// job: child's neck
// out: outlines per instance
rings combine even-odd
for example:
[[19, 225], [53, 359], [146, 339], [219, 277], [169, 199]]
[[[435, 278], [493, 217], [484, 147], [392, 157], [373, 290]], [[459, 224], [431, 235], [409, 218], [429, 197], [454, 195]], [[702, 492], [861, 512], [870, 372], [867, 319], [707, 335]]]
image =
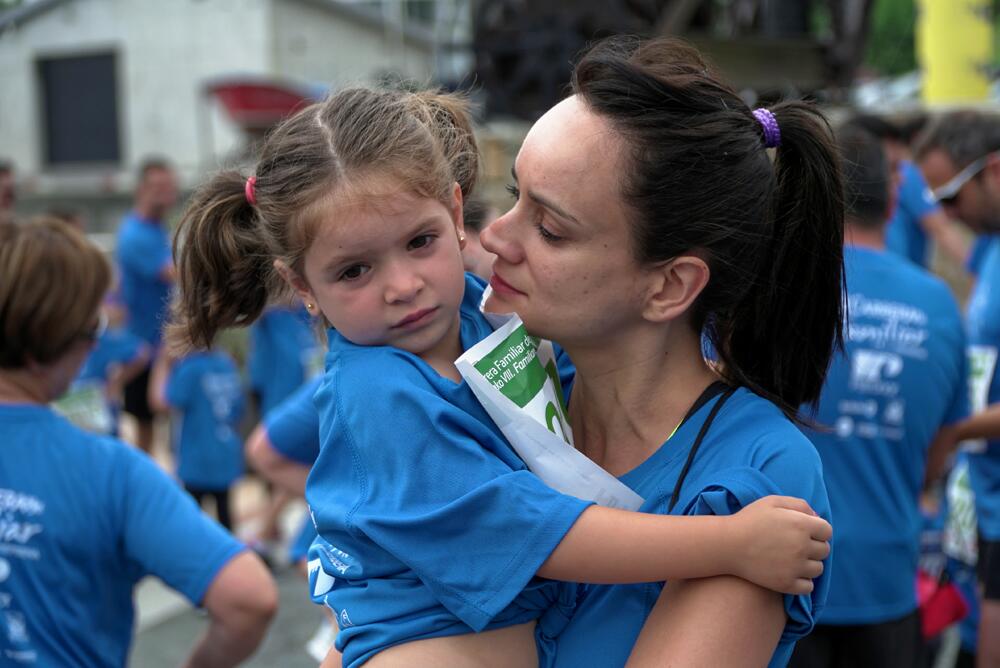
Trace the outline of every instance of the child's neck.
[[461, 343], [460, 317], [456, 314], [455, 323], [441, 340], [432, 348], [418, 355], [439, 374], [444, 377], [456, 382], [461, 382], [461, 376], [455, 365], [455, 360], [464, 352]]

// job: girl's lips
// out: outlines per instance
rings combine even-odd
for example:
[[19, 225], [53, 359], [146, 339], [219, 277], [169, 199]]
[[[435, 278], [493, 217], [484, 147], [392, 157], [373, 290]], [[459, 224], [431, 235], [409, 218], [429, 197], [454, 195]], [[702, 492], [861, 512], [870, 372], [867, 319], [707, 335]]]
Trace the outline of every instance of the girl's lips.
[[510, 295], [525, 295], [522, 291], [518, 290], [505, 281], [497, 274], [493, 272], [489, 282], [494, 291], [501, 294]]
[[428, 316], [437, 310], [436, 307], [416, 311], [408, 315], [394, 325], [393, 328], [398, 328], [419, 323], [423, 321]]

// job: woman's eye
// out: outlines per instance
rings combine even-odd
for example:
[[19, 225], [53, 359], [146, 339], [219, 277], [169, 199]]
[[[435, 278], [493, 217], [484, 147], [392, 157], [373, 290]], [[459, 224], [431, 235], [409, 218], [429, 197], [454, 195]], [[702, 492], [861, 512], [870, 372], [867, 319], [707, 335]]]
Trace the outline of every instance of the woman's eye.
[[362, 276], [370, 270], [369, 266], [357, 264], [349, 267], [341, 273], [339, 278], [340, 280], [349, 281], [356, 280]]
[[516, 200], [518, 200], [520, 196], [520, 190], [516, 185], [512, 184], [507, 184], [505, 187], [506, 191]]
[[416, 237], [409, 242], [408, 247], [411, 250], [423, 248], [431, 244], [435, 235], [425, 234]]
[[536, 227], [541, 237], [545, 240], [549, 242], [554, 243], [562, 240], [563, 237], [554, 234], [544, 227], [544, 225], [540, 223], [536, 223]]

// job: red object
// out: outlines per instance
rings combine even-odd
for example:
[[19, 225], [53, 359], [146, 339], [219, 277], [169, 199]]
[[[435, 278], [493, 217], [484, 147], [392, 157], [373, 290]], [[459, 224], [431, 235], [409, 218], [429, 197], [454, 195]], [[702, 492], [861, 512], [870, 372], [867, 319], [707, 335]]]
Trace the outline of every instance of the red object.
[[920, 610], [922, 630], [925, 639], [930, 639], [936, 636], [949, 626], [965, 617], [969, 611], [968, 605], [958, 588], [952, 583], [935, 578], [922, 571], [918, 571], [916, 584], [918, 605]]
[[233, 121], [248, 130], [259, 130], [269, 128], [287, 116], [307, 105], [312, 101], [306, 92], [286, 84], [262, 81], [232, 80], [210, 84], [207, 88], [208, 92], [218, 98]]

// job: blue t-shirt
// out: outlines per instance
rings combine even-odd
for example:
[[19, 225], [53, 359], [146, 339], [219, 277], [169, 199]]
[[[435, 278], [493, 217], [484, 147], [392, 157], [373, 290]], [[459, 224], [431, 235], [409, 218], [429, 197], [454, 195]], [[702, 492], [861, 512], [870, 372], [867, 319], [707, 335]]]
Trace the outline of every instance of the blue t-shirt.
[[119, 268], [122, 300], [128, 313], [127, 329], [142, 340], [155, 346], [160, 342], [164, 323], [168, 314], [171, 284], [161, 278], [161, 272], [172, 262], [169, 236], [163, 222], [141, 219], [135, 212], [130, 212], [123, 220], [118, 233], [116, 255]]
[[174, 430], [177, 459], [177, 476], [186, 485], [203, 490], [225, 490], [243, 474], [243, 451], [237, 428], [245, 406], [240, 376], [233, 360], [222, 352], [199, 352], [178, 360], [171, 371], [166, 388], [166, 400], [176, 412], [181, 425]]
[[260, 396], [260, 413], [266, 415], [310, 378], [322, 372], [323, 352], [312, 329], [308, 313], [304, 308], [271, 307], [250, 327], [250, 352], [248, 362], [251, 388]]
[[928, 447], [940, 428], [967, 417], [969, 410], [964, 328], [956, 302], [944, 282], [893, 253], [847, 246], [844, 259], [848, 294], [847, 354], [834, 357], [814, 419], [829, 430], [806, 430], [822, 459], [835, 525], [833, 546], [837, 556], [831, 571], [830, 592], [820, 624], [876, 624], [905, 616], [917, 608], [915, 585], [921, 523], [919, 496], [924, 477]]
[[985, 257], [996, 235], [981, 234], [976, 236], [965, 263], [965, 267], [968, 272], [974, 276], [978, 276], [980, 272]]
[[84, 432], [43, 406], [0, 405], [0, 430], [4, 441], [0, 451], [0, 599], [0, 663], [7, 665], [65, 666], [125, 666], [132, 634], [134, 585], [145, 575], [155, 575], [198, 606], [217, 572], [244, 548], [215, 522], [205, 517], [190, 499], [147, 456], [116, 440]]
[[[264, 423], [268, 441], [273, 449], [285, 458], [310, 467], [314, 464], [319, 454], [319, 417], [312, 398], [321, 383], [323, 376], [318, 376], [302, 386], [265, 416]], [[307, 515], [289, 549], [290, 563], [297, 563], [307, 557], [308, 549], [317, 535], [311, 517]]]
[[319, 416], [313, 398], [321, 384], [323, 376], [317, 376], [300, 387], [265, 416], [264, 424], [268, 439], [273, 449], [286, 458], [304, 465], [312, 466], [318, 457], [320, 448], [319, 433]]
[[[773, 404], [746, 390], [738, 388], [719, 411], [693, 461], [673, 512], [677, 515], [728, 515], [766, 495], [781, 494], [805, 499], [820, 516], [831, 519], [819, 456], [809, 441]], [[570, 621], [557, 640], [557, 653], [543, 664], [569, 668], [588, 666], [624, 666], [642, 628], [662, 590], [663, 583], [627, 585], [582, 585], [583, 592]], [[640, 465], [619, 479], [646, 499], [639, 511], [667, 515], [673, 490], [696, 437], [718, 397], [708, 402], [686, 421], [664, 445]], [[788, 621], [769, 666], [785, 666], [797, 639], [809, 633], [822, 608], [829, 586], [829, 560], [811, 595], [783, 597]]]
[[[967, 325], [969, 344], [970, 383], [973, 411], [1000, 402], [1000, 376], [996, 373], [997, 353], [1000, 348], [1000, 239], [994, 238], [983, 256], [980, 272], [968, 304]], [[979, 531], [985, 539], [992, 541], [1000, 540], [1000, 439], [984, 443], [969, 452], [968, 460], [970, 480], [975, 499]]]
[[918, 167], [912, 161], [902, 161], [899, 166], [901, 181], [897, 191], [897, 202], [895, 210], [887, 228], [886, 242], [888, 249], [922, 267], [926, 267], [928, 262], [928, 242], [927, 235], [921, 224], [923, 217], [940, 208]]
[[[417, 356], [391, 347], [359, 347], [331, 330], [326, 376], [315, 398], [320, 417], [321, 452], [307, 482], [306, 494], [319, 534], [310, 551], [310, 581], [314, 599], [331, 607], [341, 627], [336, 641], [346, 667], [356, 667], [381, 650], [406, 641], [504, 627], [539, 618], [558, 595], [558, 584], [533, 577], [589, 502], [558, 494], [527, 470], [468, 387], [441, 376]], [[468, 275], [461, 310], [461, 345], [466, 350], [493, 331], [477, 308], [485, 283]]]

